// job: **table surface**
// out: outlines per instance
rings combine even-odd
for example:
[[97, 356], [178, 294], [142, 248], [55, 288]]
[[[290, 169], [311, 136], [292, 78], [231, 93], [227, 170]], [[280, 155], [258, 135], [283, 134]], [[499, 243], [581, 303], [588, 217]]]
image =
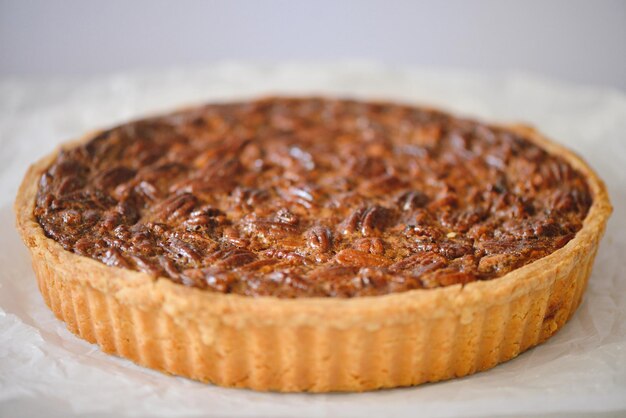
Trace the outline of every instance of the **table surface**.
[[[601, 414], [614, 417], [626, 411], [626, 224], [626, 96], [618, 91], [593, 89], [520, 74], [491, 77], [458, 71], [397, 70], [374, 64], [351, 64], [254, 66], [229, 63], [204, 68], [166, 72], [121, 74], [90, 79], [40, 80], [0, 79], [0, 416], [204, 416], [227, 417], [270, 416], [407, 416], [418, 412], [426, 416], [480, 416]], [[371, 98], [386, 98], [438, 106], [463, 114], [496, 122], [527, 122], [583, 155], [607, 183], [615, 209], [607, 229], [583, 304], [569, 323], [548, 342], [492, 370], [449, 382], [360, 394], [271, 394], [215, 387], [180, 378], [169, 377], [100, 352], [98, 348], [74, 337], [46, 308], [36, 288], [27, 252], [15, 230], [11, 204], [27, 165], [55, 148], [58, 144], [90, 130], [191, 103], [271, 94], [326, 94]]]

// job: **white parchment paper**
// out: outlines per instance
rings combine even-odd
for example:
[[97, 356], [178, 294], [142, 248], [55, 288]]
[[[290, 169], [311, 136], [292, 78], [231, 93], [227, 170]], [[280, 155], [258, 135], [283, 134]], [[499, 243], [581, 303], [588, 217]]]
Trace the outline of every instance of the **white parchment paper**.
[[[626, 95], [620, 92], [569, 85], [519, 74], [486, 77], [458, 71], [397, 70], [366, 63], [344, 63], [331, 65], [293, 64], [265, 66], [225, 63], [204, 69], [158, 73], [134, 73], [92, 79], [32, 81], [0, 78], [0, 417], [39, 416], [62, 417], [83, 416], [121, 417], [132, 416], [213, 416], [218, 417], [281, 416], [463, 416], [596, 413], [626, 411]], [[583, 155], [607, 182], [615, 209], [599, 252], [584, 302], [572, 320], [550, 341], [493, 370], [461, 379], [418, 387], [359, 394], [271, 394], [220, 388], [164, 375], [105, 354], [69, 333], [45, 306], [37, 290], [27, 251], [16, 234], [11, 206], [21, 178], [28, 164], [52, 150], [58, 144], [91, 130], [178, 106], [218, 99], [250, 97], [269, 93], [325, 93], [370, 98], [387, 98], [429, 104], [492, 121], [529, 123]]]

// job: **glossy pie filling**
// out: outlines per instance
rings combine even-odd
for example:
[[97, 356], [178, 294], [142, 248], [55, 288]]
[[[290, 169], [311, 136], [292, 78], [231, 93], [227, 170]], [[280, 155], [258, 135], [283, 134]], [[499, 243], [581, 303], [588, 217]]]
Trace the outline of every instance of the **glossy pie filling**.
[[253, 102], [211, 105], [126, 124], [102, 133], [83, 144], [61, 152], [41, 178], [34, 213], [47, 236], [60, 243], [66, 250], [102, 261], [108, 265], [142, 271], [187, 285], [219, 292], [246, 295], [354, 297], [452, 285], [496, 278], [549, 254], [566, 244], [581, 227], [593, 199], [583, 176], [561, 159], [513, 132], [438, 112], [402, 105], [341, 100], [272, 98]]

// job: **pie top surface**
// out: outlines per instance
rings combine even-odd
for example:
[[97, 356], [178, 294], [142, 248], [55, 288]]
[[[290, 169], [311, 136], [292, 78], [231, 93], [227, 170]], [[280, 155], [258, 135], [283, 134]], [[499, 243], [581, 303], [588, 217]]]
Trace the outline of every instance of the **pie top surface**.
[[516, 132], [430, 110], [396, 104], [310, 98], [271, 98], [249, 102], [209, 105], [164, 116], [128, 123], [101, 133], [82, 144], [62, 151], [40, 178], [34, 213], [46, 235], [74, 253], [99, 260], [108, 265], [147, 272], [186, 285], [220, 292], [254, 296], [303, 297], [315, 296], [348, 297], [383, 294], [494, 279], [553, 252], [570, 241], [581, 227], [593, 199], [584, 176], [567, 163]]

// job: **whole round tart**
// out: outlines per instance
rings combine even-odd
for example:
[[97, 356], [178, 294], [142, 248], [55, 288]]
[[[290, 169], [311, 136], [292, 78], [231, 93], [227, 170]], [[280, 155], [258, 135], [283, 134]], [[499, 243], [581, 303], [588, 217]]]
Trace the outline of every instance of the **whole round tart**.
[[569, 319], [579, 305], [611, 207], [604, 184], [580, 158], [525, 126], [495, 126], [460, 118], [439, 111], [399, 104], [318, 98], [270, 98], [248, 102], [213, 104], [132, 122], [85, 137], [32, 165], [23, 181], [15, 205], [19, 229], [31, 253], [43, 299], [72, 332], [110, 352], [159, 370], [225, 386], [281, 391], [356, 391], [411, 385], [463, 376], [492, 367], [548, 339]]

